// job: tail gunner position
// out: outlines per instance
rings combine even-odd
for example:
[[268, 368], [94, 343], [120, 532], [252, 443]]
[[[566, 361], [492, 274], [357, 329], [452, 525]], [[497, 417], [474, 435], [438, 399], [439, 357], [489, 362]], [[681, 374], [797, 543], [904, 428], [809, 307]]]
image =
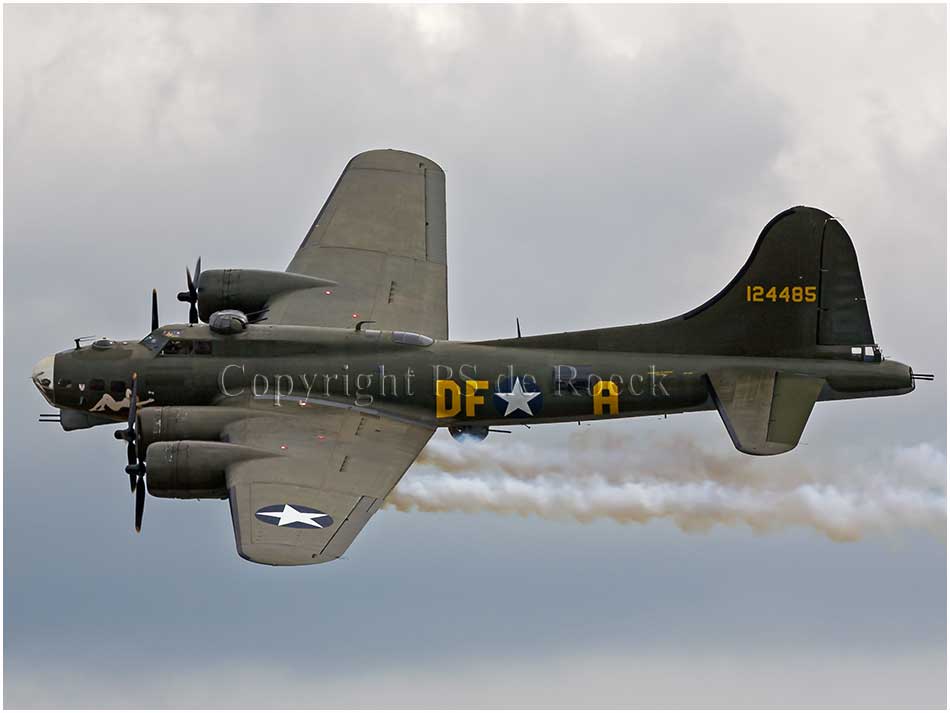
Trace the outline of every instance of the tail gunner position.
[[379, 507], [438, 427], [447, 427], [458, 440], [483, 440], [495, 427], [716, 410], [736, 448], [751, 455], [776, 455], [795, 448], [816, 401], [898, 395], [912, 391], [918, 378], [907, 365], [884, 359], [873, 337], [856, 256], [850, 237], [833, 217], [815, 208], [797, 207], [778, 214], [762, 231], [744, 267], [717, 296], [686, 314], [655, 323], [471, 343], [448, 340], [444, 172], [431, 159], [398, 151], [369, 151], [351, 159], [285, 272], [244, 269], [201, 270], [200, 260], [179, 299], [190, 304], [189, 323], [160, 326], [154, 291], [151, 332], [139, 342], [76, 339], [75, 347], [38, 361], [32, 381], [58, 413], [46, 415], [68, 431], [104, 424], [122, 424], [115, 436], [126, 442], [130, 483], [136, 499], [135, 525], [140, 529], [146, 488], [155, 497], [229, 499], [238, 553], [247, 560], [276, 565], [322, 563], [340, 556]]

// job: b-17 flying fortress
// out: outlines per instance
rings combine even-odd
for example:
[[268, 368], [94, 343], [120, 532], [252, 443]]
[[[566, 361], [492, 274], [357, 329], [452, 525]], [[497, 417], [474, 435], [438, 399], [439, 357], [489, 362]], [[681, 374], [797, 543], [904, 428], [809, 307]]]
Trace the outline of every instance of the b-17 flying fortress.
[[120, 423], [116, 437], [126, 443], [130, 486], [135, 495], [135, 527], [141, 529], [146, 490], [156, 498], [228, 498], [238, 553], [247, 560], [274, 565], [316, 564], [340, 558], [440, 426], [463, 443], [514, 426], [717, 410], [736, 449], [751, 455], [776, 455], [796, 448], [815, 402], [906, 394], [921, 377], [903, 363], [883, 358], [873, 336], [853, 241], [838, 221], [818, 208], [796, 207], [782, 212], [765, 225], [745, 265], [719, 294], [690, 312], [656, 323], [473, 342], [449, 340], [447, 309], [445, 175], [430, 158], [383, 149], [358, 154], [349, 163], [284, 273], [250, 269], [201, 269], [200, 259], [179, 299], [190, 304], [188, 324], [160, 325], [154, 291], [151, 332], [141, 341], [95, 340], [44, 358], [33, 368], [33, 382], [58, 413], [45, 416], [70, 430]]

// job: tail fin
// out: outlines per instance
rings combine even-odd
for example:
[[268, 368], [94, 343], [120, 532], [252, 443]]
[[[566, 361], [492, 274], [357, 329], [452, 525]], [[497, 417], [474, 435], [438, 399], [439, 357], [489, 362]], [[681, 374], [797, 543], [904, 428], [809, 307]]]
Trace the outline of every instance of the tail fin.
[[798, 207], [781, 212], [763, 229], [747, 262], [725, 289], [707, 303], [677, 319], [658, 324], [683, 323], [691, 341], [715, 345], [717, 353], [786, 356], [815, 356], [829, 348], [839, 347], [850, 356], [850, 347], [874, 344], [874, 340], [855, 251], [850, 237], [835, 218], [816, 208]]
[[685, 314], [655, 323], [522, 338], [502, 341], [526, 347], [565, 348], [634, 351], [662, 353], [792, 357], [851, 356], [853, 347], [874, 344], [858, 263], [851, 239], [835, 218], [816, 208], [794, 207], [779, 214], [764, 227], [746, 264], [721, 292], [701, 306]]

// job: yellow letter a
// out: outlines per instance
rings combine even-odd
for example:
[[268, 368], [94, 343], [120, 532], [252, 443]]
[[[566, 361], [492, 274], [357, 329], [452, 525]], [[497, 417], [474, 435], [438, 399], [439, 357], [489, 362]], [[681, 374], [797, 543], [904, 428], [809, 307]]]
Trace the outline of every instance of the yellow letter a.
[[[601, 380], [594, 385], [593, 392], [593, 411], [594, 415], [602, 415], [605, 404], [608, 408], [608, 415], [613, 415], [617, 414], [619, 410], [618, 399], [618, 386], [612, 381], [605, 381]], [[608, 394], [604, 395], [605, 390]]]

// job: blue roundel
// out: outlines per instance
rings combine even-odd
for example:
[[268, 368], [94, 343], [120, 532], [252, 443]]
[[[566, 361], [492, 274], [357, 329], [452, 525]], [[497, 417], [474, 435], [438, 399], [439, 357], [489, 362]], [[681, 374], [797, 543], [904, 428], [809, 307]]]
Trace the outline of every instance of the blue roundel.
[[279, 504], [259, 508], [255, 514], [257, 519], [268, 524], [280, 527], [287, 527], [301, 529], [321, 529], [327, 527], [333, 523], [332, 517], [325, 513], [312, 507], [293, 504]]
[[543, 396], [533, 377], [526, 375], [512, 378], [502, 377], [497, 380], [492, 398], [493, 403], [499, 415], [512, 418], [524, 418], [538, 415], [542, 409], [543, 401]]

